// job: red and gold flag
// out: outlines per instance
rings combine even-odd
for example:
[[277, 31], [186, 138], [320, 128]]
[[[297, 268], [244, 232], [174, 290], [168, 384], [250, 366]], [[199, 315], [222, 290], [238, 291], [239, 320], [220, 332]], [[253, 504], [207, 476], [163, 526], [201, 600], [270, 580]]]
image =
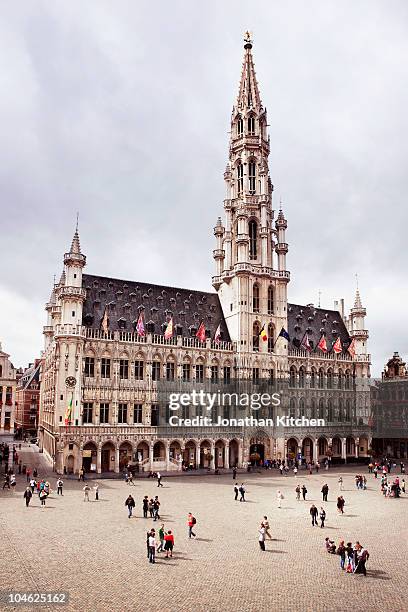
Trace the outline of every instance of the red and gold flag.
[[340, 336], [339, 336], [334, 343], [332, 349], [336, 354], [338, 354], [342, 352], [342, 345], [341, 341]]
[[169, 323], [168, 321], [167, 326], [164, 334], [164, 338], [166, 339], [170, 339], [173, 335], [173, 319], [171, 316]]
[[355, 338], [353, 338], [347, 350], [353, 359], [354, 359], [355, 355]]
[[327, 353], [327, 344], [326, 339], [324, 334], [322, 334], [321, 338], [317, 346], [322, 352]]
[[205, 327], [203, 322], [201, 322], [201, 323], [196, 334], [196, 336], [200, 341], [204, 343], [206, 338], [206, 332]]

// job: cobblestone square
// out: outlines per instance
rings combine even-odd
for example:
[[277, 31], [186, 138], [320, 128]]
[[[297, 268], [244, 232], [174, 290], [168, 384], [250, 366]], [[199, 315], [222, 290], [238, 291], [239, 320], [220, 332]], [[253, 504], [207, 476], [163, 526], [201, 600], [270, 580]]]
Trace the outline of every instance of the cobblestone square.
[[[16, 492], [0, 491], [0, 524], [2, 547], [0, 567], [1, 590], [38, 592], [69, 591], [70, 600], [63, 610], [185, 610], [204, 611], [225, 609], [237, 611], [274, 610], [343, 610], [351, 606], [373, 611], [384, 608], [396, 612], [406, 608], [406, 576], [408, 495], [399, 499], [386, 499], [379, 492], [380, 481], [368, 474], [368, 491], [355, 490], [354, 476], [362, 467], [309, 474], [301, 471], [298, 476], [280, 476], [278, 471], [238, 475], [238, 481], [246, 483], [247, 503], [234, 502], [232, 474], [163, 478], [163, 488], [158, 489], [156, 481], [138, 478], [132, 488], [120, 480], [100, 480], [100, 501], [83, 502], [82, 482], [64, 480], [64, 496], [56, 496], [55, 475], [50, 472], [35, 447], [22, 447], [21, 456], [29, 466], [39, 465], [39, 477], [49, 478], [53, 490], [43, 510], [36, 494], [29, 508], [24, 503], [25, 476], [17, 476]], [[147, 529], [160, 524], [142, 518], [142, 497], [158, 494], [161, 502], [161, 516], [166, 528], [175, 531], [174, 558], [165, 560], [160, 552], [155, 567], [147, 562], [145, 538]], [[328, 555], [323, 547], [326, 535], [335, 540], [360, 541], [370, 552], [367, 577], [347, 574], [340, 570], [339, 557]], [[329, 502], [324, 504], [327, 514], [325, 529], [311, 526], [309, 511], [312, 500], [320, 509], [322, 484], [329, 484]], [[266, 513], [271, 526], [272, 541], [266, 541], [266, 553], [260, 551], [257, 539], [259, 522]], [[344, 478], [345, 515], [338, 515], [336, 508], [340, 472]], [[197, 539], [188, 539], [186, 520], [189, 510], [197, 517]], [[130, 492], [136, 500], [135, 516], [128, 520], [124, 502]], [[306, 502], [296, 500], [295, 485], [306, 483], [308, 491]], [[277, 508], [276, 492], [279, 488], [285, 495], [281, 509]], [[42, 605], [46, 609], [55, 609], [52, 605]]]

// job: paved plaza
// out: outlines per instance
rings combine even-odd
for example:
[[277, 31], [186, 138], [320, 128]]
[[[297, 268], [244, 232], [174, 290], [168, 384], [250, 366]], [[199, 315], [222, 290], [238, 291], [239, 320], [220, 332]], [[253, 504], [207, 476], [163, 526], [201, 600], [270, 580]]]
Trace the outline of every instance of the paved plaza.
[[[399, 499], [386, 499], [379, 492], [380, 481], [368, 474], [368, 491], [357, 491], [354, 485], [354, 474], [366, 468], [343, 468], [345, 516], [336, 514], [339, 470], [310, 475], [302, 471], [299, 476], [280, 476], [278, 471], [238, 475], [238, 480], [245, 482], [248, 502], [234, 502], [232, 474], [165, 478], [161, 489], [150, 479], [137, 479], [133, 488], [120, 480], [100, 480], [100, 501], [83, 502], [82, 483], [65, 479], [63, 498], [53, 492], [47, 500], [46, 509], [42, 509], [36, 494], [27, 510], [22, 495], [26, 485], [24, 476], [17, 476], [17, 492], [0, 491], [0, 527], [2, 551], [0, 565], [1, 589], [32, 592], [69, 591], [70, 601], [62, 610], [134, 610], [189, 611], [329, 610], [338, 611], [353, 607], [371, 610], [399, 611], [406, 608], [406, 562], [408, 551], [408, 495]], [[174, 558], [165, 560], [159, 552], [156, 565], [148, 564], [145, 541], [147, 529], [161, 524], [142, 518], [142, 497], [160, 496], [163, 523], [175, 533]], [[370, 552], [367, 577], [347, 574], [339, 569], [339, 557], [325, 553], [324, 539], [327, 535], [335, 540], [360, 541]], [[325, 530], [311, 525], [309, 510], [312, 500], [320, 509], [321, 497], [320, 490], [325, 481], [330, 487]], [[21, 457], [30, 467], [39, 466], [39, 477], [48, 477], [54, 490], [56, 481], [36, 448], [23, 445]], [[273, 540], [266, 542], [266, 552], [261, 552], [257, 540], [259, 523], [265, 513], [269, 518]], [[188, 540], [186, 518], [190, 510], [197, 518], [196, 539]], [[128, 519], [124, 503], [129, 491], [136, 499], [135, 517]], [[296, 481], [308, 487], [307, 502], [295, 500]], [[281, 508], [277, 509], [276, 494], [278, 487], [285, 495]], [[43, 609], [56, 609], [51, 605], [43, 605]]]

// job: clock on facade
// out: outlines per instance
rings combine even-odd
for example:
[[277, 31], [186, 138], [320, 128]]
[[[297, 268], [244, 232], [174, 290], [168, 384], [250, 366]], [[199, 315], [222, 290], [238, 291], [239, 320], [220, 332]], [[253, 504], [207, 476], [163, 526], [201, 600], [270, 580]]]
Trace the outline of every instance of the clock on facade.
[[76, 381], [75, 377], [71, 376], [67, 377], [65, 382], [67, 387], [71, 388], [75, 387], [76, 383]]

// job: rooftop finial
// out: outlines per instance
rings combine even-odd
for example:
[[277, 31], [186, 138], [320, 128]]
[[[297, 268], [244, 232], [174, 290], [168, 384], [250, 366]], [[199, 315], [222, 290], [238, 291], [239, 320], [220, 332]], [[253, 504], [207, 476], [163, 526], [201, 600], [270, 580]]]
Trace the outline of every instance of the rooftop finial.
[[244, 35], [244, 41], [245, 43], [244, 48], [247, 49], [251, 49], [252, 47], [252, 35], [250, 31], [248, 30], [247, 30]]
[[359, 291], [358, 275], [356, 272], [355, 276], [356, 280], [356, 290]]
[[76, 230], [74, 231], [78, 232], [79, 216], [79, 212], [77, 212], [76, 219]]

